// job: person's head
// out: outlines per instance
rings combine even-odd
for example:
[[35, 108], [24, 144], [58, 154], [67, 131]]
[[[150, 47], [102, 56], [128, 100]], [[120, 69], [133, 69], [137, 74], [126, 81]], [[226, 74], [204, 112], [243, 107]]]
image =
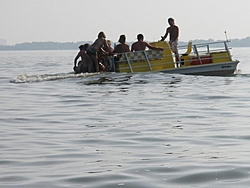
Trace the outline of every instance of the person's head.
[[87, 43], [82, 46], [84, 46], [84, 50], [88, 50], [86, 49], [91, 45]]
[[106, 38], [106, 36], [104, 32], [102, 30], [100, 33], [99, 31], [98, 38]]
[[111, 42], [112, 41], [108, 40], [107, 41], [108, 46], [111, 46]]
[[168, 21], [169, 25], [174, 25], [174, 19], [172, 18], [168, 18]]
[[84, 45], [80, 45], [79, 48], [80, 50], [84, 50]]
[[81, 50], [85, 50], [91, 45], [87, 43], [83, 45], [80, 45], [79, 48]]
[[138, 34], [137, 37], [138, 41], [143, 41], [144, 37], [143, 34]]
[[125, 43], [126, 39], [125, 35], [120, 35], [120, 37], [118, 41], [118, 42], [123, 43]]

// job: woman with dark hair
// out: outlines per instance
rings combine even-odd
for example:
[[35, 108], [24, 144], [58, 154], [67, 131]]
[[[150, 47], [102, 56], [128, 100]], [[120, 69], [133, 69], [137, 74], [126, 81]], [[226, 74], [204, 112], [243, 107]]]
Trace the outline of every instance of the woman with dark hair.
[[126, 36], [124, 35], [120, 35], [120, 37], [118, 41], [120, 44], [116, 45], [115, 49], [114, 49], [113, 53], [117, 53], [130, 52], [130, 49], [128, 44], [126, 44]]
[[122, 54], [119, 53], [121, 53], [130, 52], [130, 48], [128, 44], [126, 44], [126, 36], [124, 35], [120, 35], [119, 41], [118, 39], [119, 44], [115, 46], [113, 53], [115, 55], [114, 57], [114, 61], [119, 61], [120, 57], [121, 59]]

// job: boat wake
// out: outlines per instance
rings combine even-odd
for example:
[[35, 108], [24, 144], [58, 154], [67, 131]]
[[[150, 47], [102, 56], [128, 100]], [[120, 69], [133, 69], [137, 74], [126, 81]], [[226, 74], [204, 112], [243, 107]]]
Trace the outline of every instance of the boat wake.
[[64, 79], [72, 78], [87, 77], [95, 75], [99, 75], [101, 73], [85, 73], [77, 74], [70, 72], [72, 73], [66, 73], [52, 74], [34, 75], [30, 75], [26, 74], [18, 75], [17, 77], [10, 80], [10, 83], [26, 83], [37, 82], [50, 81]]

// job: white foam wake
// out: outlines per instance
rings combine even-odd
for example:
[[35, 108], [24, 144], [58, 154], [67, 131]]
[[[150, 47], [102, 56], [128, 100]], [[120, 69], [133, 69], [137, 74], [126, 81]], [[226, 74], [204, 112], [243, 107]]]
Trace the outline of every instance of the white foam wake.
[[11, 83], [20, 83], [35, 82], [50, 81], [62, 79], [73, 78], [83, 77], [87, 77], [100, 74], [101, 73], [83, 73], [79, 74], [69, 73], [62, 73], [58, 74], [52, 74], [34, 75], [22, 74], [17, 76], [17, 77], [10, 80]]

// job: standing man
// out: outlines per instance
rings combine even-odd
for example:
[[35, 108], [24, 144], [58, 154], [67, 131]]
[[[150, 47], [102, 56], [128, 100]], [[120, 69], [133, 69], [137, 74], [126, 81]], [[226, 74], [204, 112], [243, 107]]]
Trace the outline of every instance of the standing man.
[[161, 41], [163, 41], [167, 38], [168, 34], [170, 35], [169, 39], [169, 43], [171, 47], [173, 52], [175, 53], [176, 61], [179, 61], [177, 45], [178, 45], [179, 30], [178, 26], [176, 26], [173, 18], [169, 18], [168, 21], [168, 22], [170, 26], [166, 30], [166, 32], [164, 36], [161, 36]]

